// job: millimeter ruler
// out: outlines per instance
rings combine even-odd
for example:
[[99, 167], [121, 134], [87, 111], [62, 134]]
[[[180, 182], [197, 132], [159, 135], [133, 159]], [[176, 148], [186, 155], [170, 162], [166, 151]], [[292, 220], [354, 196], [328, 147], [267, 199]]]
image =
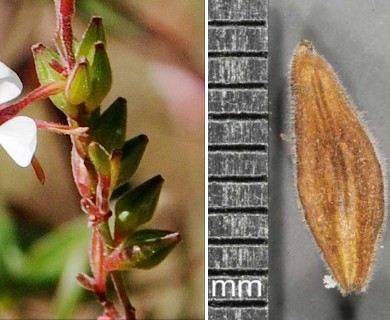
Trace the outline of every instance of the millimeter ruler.
[[268, 129], [268, 0], [209, 0], [208, 5], [208, 170], [208, 319], [218, 320], [223, 319], [268, 319]]

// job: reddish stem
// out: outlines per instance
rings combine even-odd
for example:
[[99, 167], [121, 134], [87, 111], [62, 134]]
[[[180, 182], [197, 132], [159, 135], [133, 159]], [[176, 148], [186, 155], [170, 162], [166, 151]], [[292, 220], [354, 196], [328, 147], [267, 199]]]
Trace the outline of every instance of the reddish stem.
[[58, 28], [57, 32], [60, 38], [61, 43], [63, 47], [61, 51], [68, 66], [68, 70], [72, 69], [75, 63], [75, 59], [73, 51], [73, 35], [72, 28], [71, 24], [75, 9], [75, 0], [57, 0], [56, 3], [57, 19], [58, 23], [57, 28]]
[[4, 105], [0, 105], [0, 117], [9, 116], [14, 116], [23, 109], [30, 104], [36, 101], [45, 99], [52, 95], [56, 94], [64, 90], [65, 86], [65, 81], [56, 81], [41, 86], [37, 88], [26, 96], [14, 104], [8, 106]]
[[[74, 179], [82, 198], [81, 203], [83, 209], [88, 214], [93, 230], [90, 258], [91, 267], [96, 282], [95, 293], [105, 310], [105, 316], [114, 319], [120, 318], [113, 304], [107, 300], [106, 293], [106, 283], [105, 256], [106, 250], [112, 242], [112, 237], [107, 227], [110, 214], [109, 205], [111, 175], [105, 176], [94, 168], [90, 167], [90, 162], [88, 156], [87, 147], [91, 139], [87, 134], [72, 137], [72, 163]], [[73, 36], [71, 24], [75, 9], [75, 0], [55, 0], [57, 19], [57, 25], [56, 44], [69, 73], [75, 64], [75, 58], [73, 50]], [[113, 274], [112, 277], [116, 292], [125, 310], [126, 320], [135, 320], [135, 309], [130, 303], [128, 298], [123, 280], [120, 274]], [[25, 107], [20, 103], [12, 107], [11, 111], [16, 113], [21, 109]], [[107, 228], [108, 232], [99, 231]], [[98, 181], [94, 180], [97, 175]], [[30, 99], [27, 103], [32, 103]], [[58, 70], [61, 67], [57, 65]], [[67, 120], [71, 123], [70, 119]]]
[[93, 229], [90, 254], [91, 267], [93, 275], [96, 281], [95, 292], [98, 295], [105, 295], [106, 291], [106, 283], [107, 273], [104, 266], [105, 262], [105, 246], [102, 238], [99, 231], [98, 232], [98, 227], [94, 226]]
[[98, 183], [96, 193], [97, 197], [96, 198], [96, 205], [99, 210], [100, 214], [106, 216], [109, 211], [110, 211], [109, 207], [110, 187], [110, 178], [105, 175], [101, 173], [98, 173]]
[[73, 17], [73, 16], [75, 12], [75, 1], [73, 0], [61, 0], [58, 8], [60, 14], [66, 17]]
[[78, 135], [84, 134], [90, 129], [87, 127], [73, 127], [61, 124], [39, 120], [35, 120], [35, 122], [38, 128], [42, 129], [59, 134]]
[[115, 272], [111, 272], [111, 276], [114, 286], [116, 292], [120, 301], [124, 308], [125, 312], [125, 319], [128, 320], [136, 320], [135, 311], [136, 311], [134, 307], [131, 304], [127, 296], [126, 291], [125, 285], [122, 276], [123, 275], [119, 272], [113, 271]]
[[[108, 220], [111, 215], [108, 204], [110, 195], [110, 178], [97, 171], [98, 180], [89, 180], [86, 166], [88, 163], [87, 153], [85, 149], [91, 138], [83, 136], [72, 136], [72, 142], [74, 145], [72, 152], [72, 160], [74, 179], [82, 196], [81, 203], [83, 210], [88, 214], [90, 223], [94, 230], [94, 237], [99, 237], [104, 243], [106, 248], [109, 252], [113, 244], [112, 236], [108, 228]], [[111, 273], [112, 279], [116, 293], [124, 309], [126, 320], [135, 320], [135, 309], [131, 304], [128, 298], [124, 282], [119, 272], [115, 274]], [[98, 256], [101, 256], [101, 252], [94, 247], [91, 251], [90, 262], [92, 269], [99, 270], [99, 264], [105, 264]], [[105, 293], [100, 290], [99, 294], [95, 293], [98, 297], [99, 301], [105, 306], [101, 301], [105, 299]], [[96, 190], [93, 197], [90, 190]], [[95, 273], [93, 278], [98, 282], [97, 276]], [[92, 243], [100, 242], [96, 239]], [[101, 231], [96, 232], [97, 228]], [[109, 304], [110, 308], [113, 305]]]
[[62, 75], [67, 78], [68, 76], [68, 70], [59, 62], [53, 59], [49, 63], [50, 67]]

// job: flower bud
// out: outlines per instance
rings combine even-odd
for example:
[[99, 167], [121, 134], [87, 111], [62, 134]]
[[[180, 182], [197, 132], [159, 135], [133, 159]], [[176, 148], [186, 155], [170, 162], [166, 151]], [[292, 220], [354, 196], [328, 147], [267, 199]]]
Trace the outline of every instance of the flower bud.
[[[55, 81], [66, 81], [66, 78], [60, 73], [51, 67], [52, 63], [59, 65], [60, 58], [57, 53], [41, 44], [34, 45], [32, 48], [35, 64], [37, 74], [40, 84], [43, 85]], [[57, 108], [58, 108], [68, 116], [72, 118], [76, 118], [78, 114], [78, 107], [69, 103], [63, 91], [54, 95], [50, 96], [50, 99]]]
[[86, 101], [89, 96], [91, 92], [91, 82], [89, 74], [88, 61], [83, 57], [74, 67], [69, 75], [65, 92], [67, 98], [69, 102], [73, 105], [78, 105]]
[[112, 82], [112, 78], [111, 69], [108, 56], [103, 42], [97, 42], [94, 47], [95, 47], [95, 52], [92, 65], [90, 68], [90, 73], [92, 81], [92, 89], [91, 94], [89, 98], [86, 102], [87, 111], [91, 113], [94, 110], [99, 107], [100, 103], [101, 103], [108, 93], [111, 87]]
[[95, 43], [102, 42], [105, 46], [106, 42], [105, 33], [101, 17], [92, 17], [88, 26], [83, 36], [79, 47], [76, 51], [76, 56], [78, 60], [82, 57], [86, 57], [91, 65], [93, 62], [95, 51]]

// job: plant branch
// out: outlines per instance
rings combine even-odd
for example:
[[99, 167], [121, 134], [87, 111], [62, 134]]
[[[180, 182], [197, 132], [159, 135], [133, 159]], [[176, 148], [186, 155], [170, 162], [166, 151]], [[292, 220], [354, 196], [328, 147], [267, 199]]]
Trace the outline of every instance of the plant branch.
[[[110, 273], [113, 284], [117, 295], [123, 307], [125, 314], [126, 320], [136, 320], [135, 309], [130, 302], [128, 298], [127, 291], [121, 272], [115, 271]], [[108, 223], [104, 222], [100, 224], [99, 229], [101, 235], [104, 240], [106, 246], [108, 251], [112, 251], [114, 244], [113, 240], [110, 233]]]
[[30, 104], [39, 100], [45, 99], [52, 95], [56, 94], [64, 90], [65, 86], [65, 81], [54, 81], [41, 86], [37, 88], [31, 92], [26, 96], [14, 104], [8, 106], [4, 105], [0, 105], [0, 117], [9, 116], [14, 116]]
[[125, 313], [126, 320], [136, 320], [135, 311], [135, 309], [131, 304], [128, 298], [126, 289], [121, 272], [115, 271], [111, 272], [111, 276], [114, 287], [118, 297], [124, 309]]
[[64, 55], [64, 59], [68, 65], [68, 71], [72, 69], [75, 62], [75, 59], [72, 46], [73, 40], [73, 35], [72, 28], [71, 24], [74, 13], [75, 7], [75, 0], [57, 0], [56, 3], [58, 30], [57, 30], [61, 43], [63, 51], [59, 51]]

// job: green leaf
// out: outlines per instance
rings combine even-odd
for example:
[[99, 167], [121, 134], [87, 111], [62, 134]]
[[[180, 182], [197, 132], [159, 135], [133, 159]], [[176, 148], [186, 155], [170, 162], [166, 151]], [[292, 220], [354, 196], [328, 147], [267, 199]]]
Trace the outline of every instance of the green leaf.
[[90, 73], [92, 81], [92, 89], [91, 94], [89, 98], [85, 104], [88, 112], [90, 113], [94, 110], [99, 107], [101, 103], [108, 93], [111, 87], [112, 83], [112, 76], [110, 64], [108, 56], [103, 42], [97, 42], [94, 46], [95, 52], [92, 65], [90, 69]]
[[118, 98], [100, 117], [97, 121], [96, 127], [92, 128], [93, 139], [98, 142], [110, 153], [115, 149], [121, 149], [125, 141], [126, 127], [127, 111], [126, 100], [122, 98]]
[[158, 175], [126, 193], [117, 200], [115, 207], [115, 213], [116, 217], [115, 224], [115, 240], [119, 241], [127, 236], [128, 234], [139, 226], [149, 221], [152, 217], [156, 208], [164, 179], [159, 175]]
[[106, 45], [106, 40], [105, 33], [101, 17], [92, 17], [86, 30], [82, 38], [82, 40], [78, 49], [76, 52], [76, 56], [78, 59], [82, 57], [86, 57], [91, 64], [93, 63], [93, 59], [95, 54], [95, 43], [99, 42], [99, 41]]
[[121, 162], [120, 171], [117, 184], [118, 187], [127, 182], [133, 176], [137, 169], [139, 165], [147, 145], [148, 141], [149, 141], [146, 135], [141, 135], [129, 140], [123, 145], [122, 150], [122, 155]]
[[[23, 274], [23, 278], [26, 283], [32, 284], [39, 284], [57, 281], [61, 274], [68, 260], [69, 255], [74, 251], [77, 246], [78, 249], [83, 242], [86, 247], [88, 245], [89, 231], [85, 226], [84, 218], [80, 219], [76, 219], [60, 226], [58, 228], [41, 238], [33, 244], [28, 253]], [[83, 253], [87, 256], [87, 252]]]
[[133, 234], [110, 254], [106, 261], [106, 268], [108, 272], [123, 270], [128, 270], [132, 268], [145, 269], [150, 269], [161, 263], [177, 244], [180, 240], [180, 233], [163, 230], [140, 230]]
[[122, 196], [127, 192], [131, 190], [131, 184], [129, 183], [125, 183], [115, 189], [112, 193], [110, 199], [111, 202], [114, 203]]
[[110, 164], [109, 155], [107, 152], [99, 143], [95, 142], [91, 142], [88, 146], [88, 154], [90, 159], [97, 171], [105, 176], [109, 177], [110, 175]]
[[[59, 64], [60, 60], [59, 55], [54, 51], [48, 48], [41, 44], [39, 44], [32, 47], [35, 64], [37, 74], [40, 84], [43, 85], [55, 81], [66, 81], [65, 77], [51, 67], [52, 62]], [[76, 118], [78, 114], [78, 107], [69, 103], [63, 91], [55, 95], [49, 97], [51, 101], [52, 101], [54, 105], [67, 115], [72, 118]]]

